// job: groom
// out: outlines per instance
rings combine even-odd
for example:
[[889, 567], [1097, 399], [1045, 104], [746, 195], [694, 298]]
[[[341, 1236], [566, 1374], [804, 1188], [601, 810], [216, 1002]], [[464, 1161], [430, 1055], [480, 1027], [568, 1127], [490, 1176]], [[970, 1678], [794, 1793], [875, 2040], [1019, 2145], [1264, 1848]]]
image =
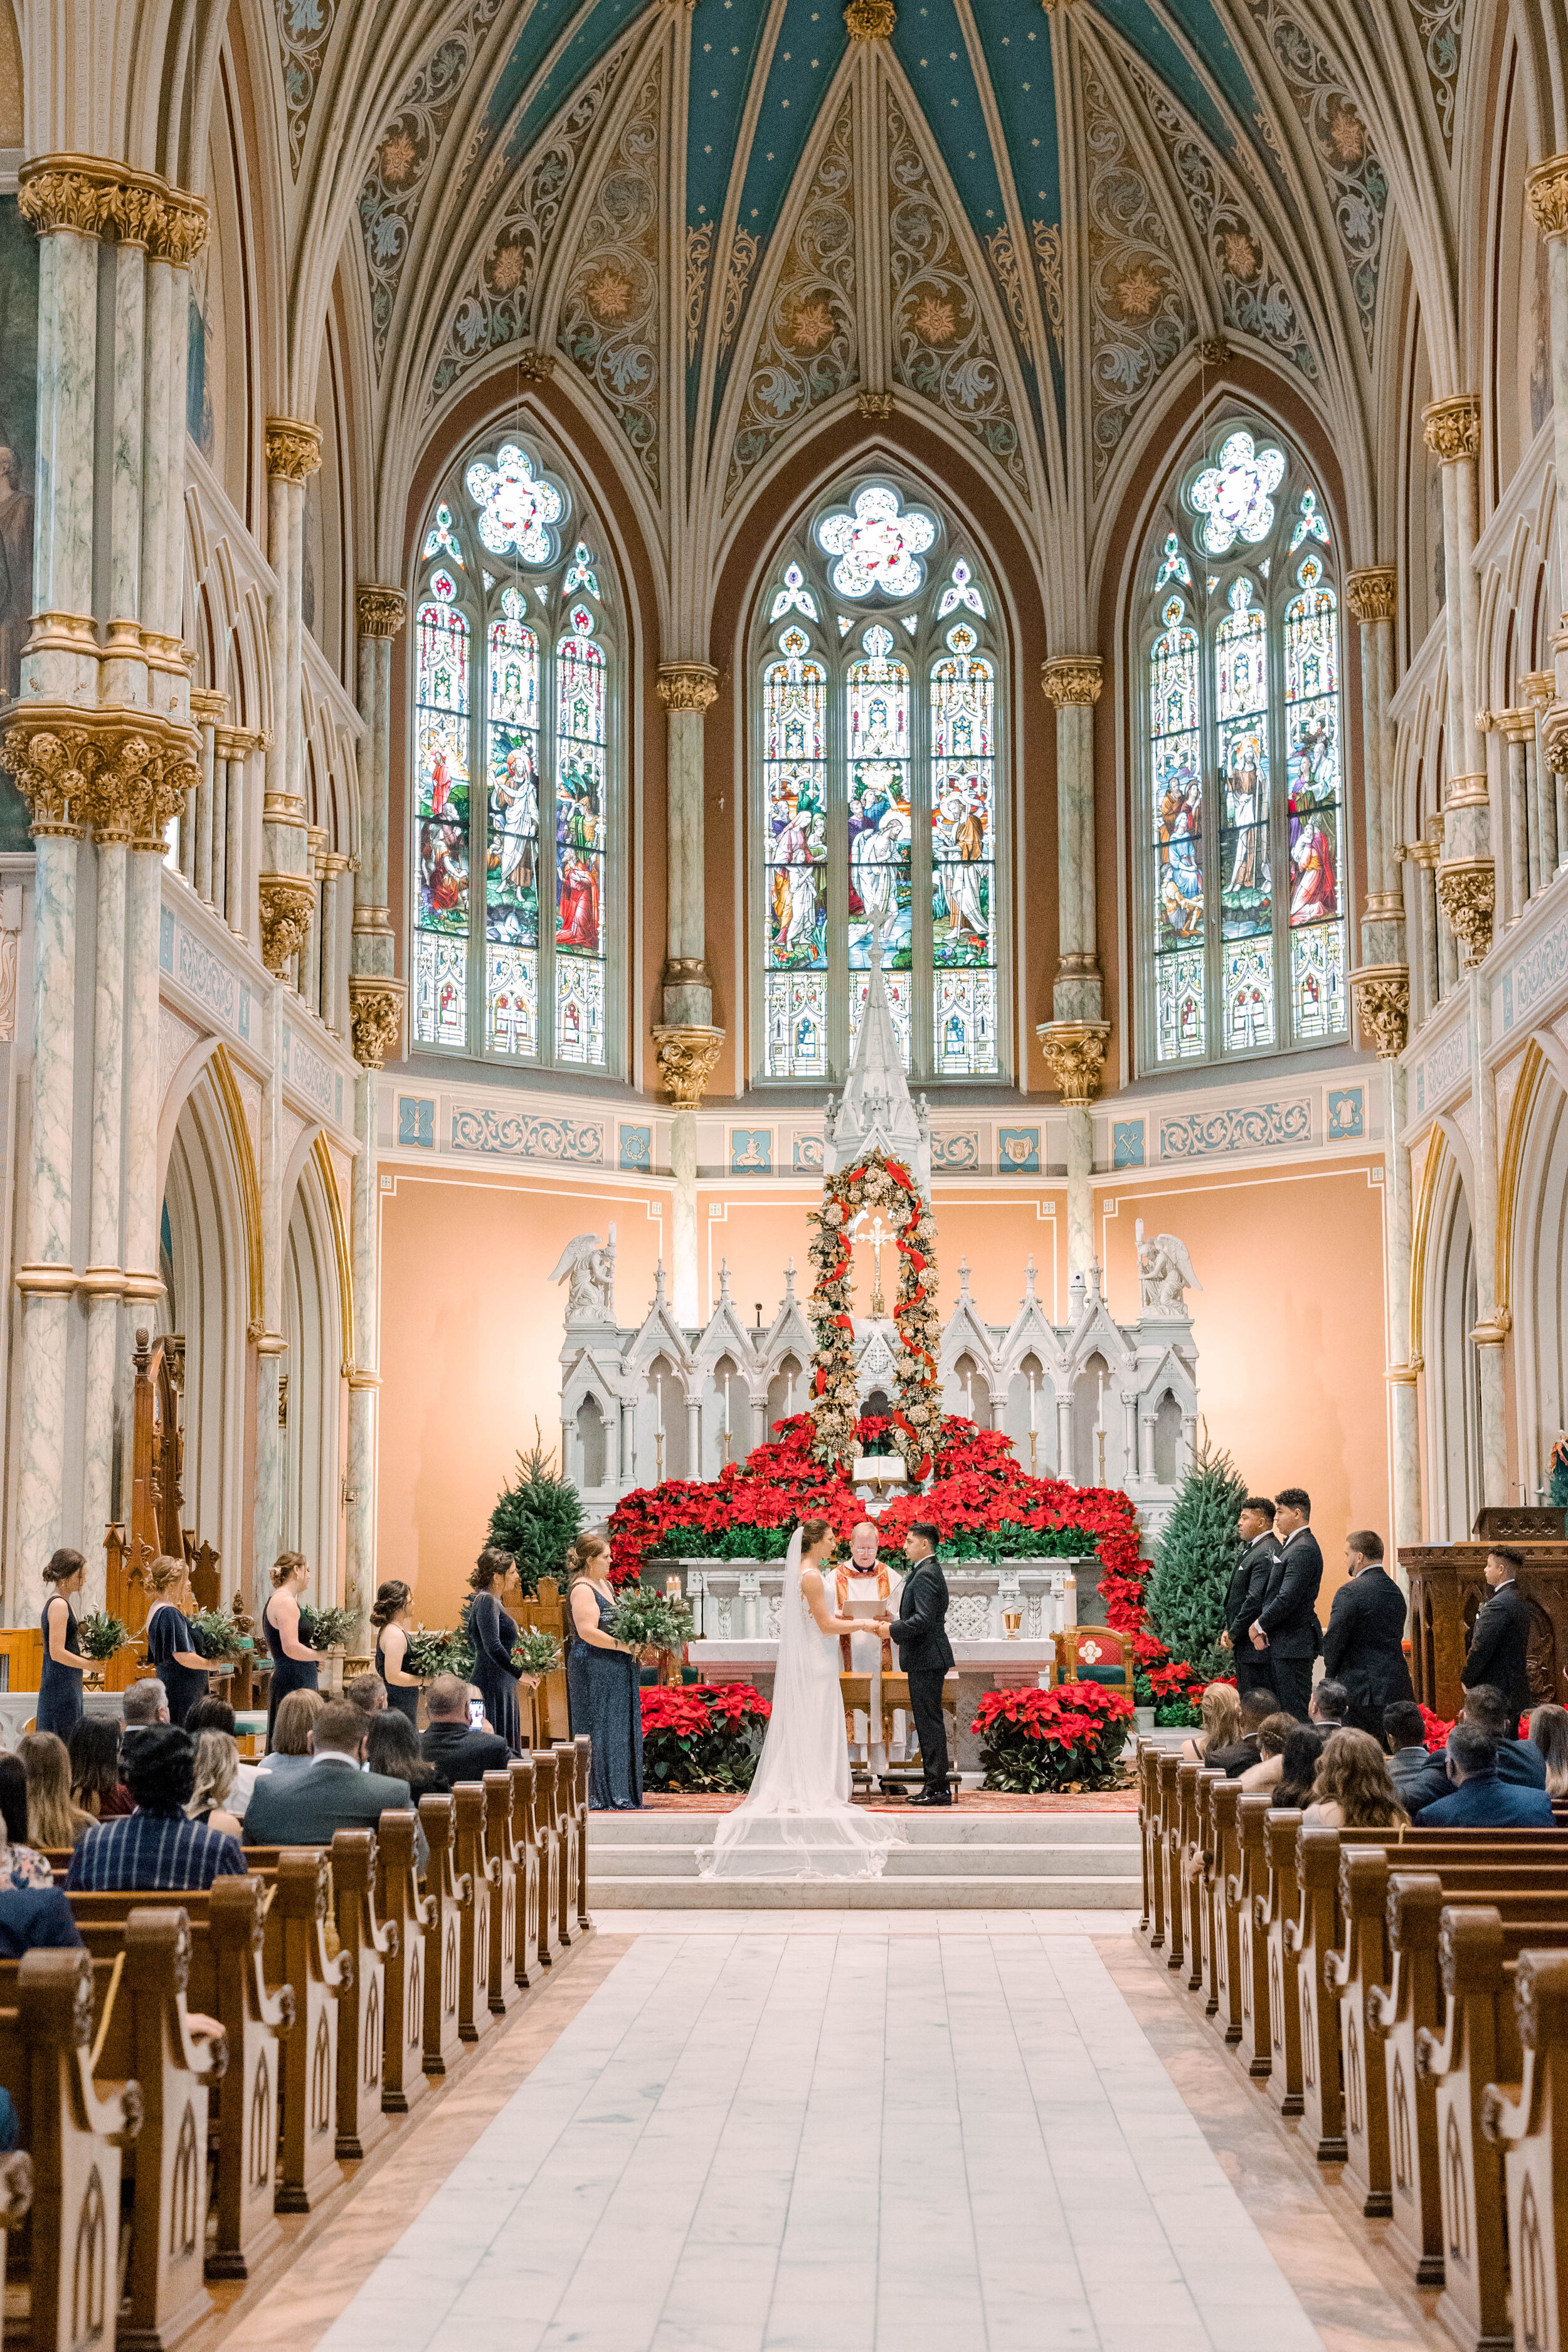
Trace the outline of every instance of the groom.
[[950, 1594], [936, 1556], [940, 1530], [929, 1523], [916, 1523], [909, 1529], [904, 1549], [910, 1565], [900, 1602], [900, 1614], [887, 1622], [891, 1640], [899, 1648], [900, 1669], [906, 1674], [924, 1773], [923, 1790], [910, 1801], [927, 1806], [951, 1806], [946, 1736], [942, 1699], [944, 1676], [955, 1662], [944, 1627]]

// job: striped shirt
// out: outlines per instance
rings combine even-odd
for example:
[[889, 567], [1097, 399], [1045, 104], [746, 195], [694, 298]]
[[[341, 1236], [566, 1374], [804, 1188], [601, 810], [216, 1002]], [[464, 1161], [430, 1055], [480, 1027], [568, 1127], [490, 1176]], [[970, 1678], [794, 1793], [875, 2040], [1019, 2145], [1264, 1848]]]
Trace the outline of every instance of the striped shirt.
[[140, 1811], [104, 1822], [85, 1832], [74, 1851], [65, 1884], [67, 1892], [168, 1891], [207, 1889], [216, 1876], [245, 1874], [246, 1864], [239, 1842], [178, 1813]]

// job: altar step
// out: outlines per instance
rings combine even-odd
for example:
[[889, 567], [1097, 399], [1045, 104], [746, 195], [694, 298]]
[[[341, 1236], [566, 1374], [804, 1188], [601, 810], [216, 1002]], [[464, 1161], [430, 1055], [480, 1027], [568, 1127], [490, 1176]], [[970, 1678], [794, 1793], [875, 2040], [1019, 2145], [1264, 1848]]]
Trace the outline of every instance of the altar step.
[[882, 1877], [867, 1881], [726, 1880], [714, 1884], [699, 1878], [695, 1853], [713, 1835], [716, 1815], [657, 1811], [591, 1816], [589, 1827], [589, 1896], [605, 1909], [1131, 1909], [1142, 1900], [1137, 1816], [1108, 1813], [973, 1813], [913, 1811], [894, 1814], [907, 1843], [890, 1853]]

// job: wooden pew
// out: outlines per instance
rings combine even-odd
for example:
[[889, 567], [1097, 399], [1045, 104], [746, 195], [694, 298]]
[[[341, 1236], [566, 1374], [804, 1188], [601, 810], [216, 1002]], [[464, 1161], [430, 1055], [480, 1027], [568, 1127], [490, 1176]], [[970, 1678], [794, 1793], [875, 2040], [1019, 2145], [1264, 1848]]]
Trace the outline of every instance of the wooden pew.
[[548, 1969], [559, 1947], [558, 1924], [561, 1906], [561, 1877], [563, 1860], [556, 1825], [555, 1783], [558, 1769], [558, 1751], [552, 1748], [534, 1750], [535, 1783], [535, 1816], [540, 1861], [539, 1958], [542, 1969]]
[[134, 2080], [98, 2089], [90, 2074], [94, 1969], [84, 1951], [40, 1950], [25, 1954], [16, 1967], [16, 2006], [0, 2008], [0, 2076], [11, 2092], [33, 2169], [33, 2203], [15, 2264], [29, 2291], [28, 2352], [95, 2352], [115, 2330], [118, 2286], [117, 2244], [121, 2205], [121, 2151], [134, 2140], [142, 2121], [142, 2096]]
[[460, 2055], [463, 1969], [463, 1924], [474, 1903], [473, 1883], [458, 1866], [455, 1799], [449, 1794], [429, 1794], [420, 1799], [418, 1811], [428, 1854], [425, 1888], [428, 1915], [425, 1932], [423, 2069], [431, 2077], [443, 2077]]
[[1494, 2083], [1482, 2095], [1481, 2126], [1484, 2137], [1501, 2155], [1504, 2173], [1507, 2231], [1510, 2252], [1514, 2344], [1529, 2352], [1564, 2352], [1568, 2345], [1568, 1952], [1527, 1949], [1520, 1954], [1514, 1979], [1515, 2024], [1521, 2054], [1521, 2075], [1516, 2095]]
[[1241, 1791], [1237, 1806], [1237, 1872], [1226, 1895], [1237, 1916], [1240, 2027], [1237, 2052], [1251, 2080], [1266, 2080], [1270, 2075], [1272, 2045], [1269, 2011], [1269, 1961], [1268, 1894], [1268, 1874], [1265, 1823], [1273, 1803], [1268, 1791]]
[[331, 1864], [325, 1850], [281, 1849], [277, 1861], [274, 1900], [266, 1916], [265, 1961], [272, 1981], [287, 1981], [295, 1994], [296, 2022], [283, 2047], [280, 2149], [277, 2202], [279, 2212], [309, 2212], [340, 2184], [342, 2177], [336, 2151], [336, 2125], [340, 1998], [353, 1992], [353, 1954], [346, 1950], [329, 1958], [324, 1932], [331, 1895]]
[[1368, 2026], [1382, 2035], [1390, 2161], [1390, 2246], [1409, 2264], [1417, 2285], [1441, 2286], [1444, 2275], [1440, 2184], [1438, 2172], [1435, 2084], [1416, 2064], [1417, 2042], [1437, 2033], [1443, 2005], [1437, 1955], [1444, 1884], [1436, 1871], [1390, 1870], [1386, 1903], [1390, 1980], [1386, 1988], [1367, 1996]]
[[9, 2242], [30, 2212], [34, 2190], [34, 2176], [31, 2158], [22, 2149], [0, 2156], [0, 2313], [3, 2313]]
[[1216, 1838], [1212, 1811], [1212, 1800], [1216, 1784], [1225, 1779], [1223, 1772], [1207, 1768], [1200, 1768], [1194, 1791], [1194, 1807], [1196, 1836], [1194, 1852], [1199, 1872], [1198, 1925], [1199, 1928], [1199, 1971], [1205, 2015], [1214, 2017], [1219, 2005], [1218, 1979], [1219, 1970], [1216, 1946], [1215, 1874], [1215, 1863]]
[[1338, 2000], [1323, 1971], [1337, 1942], [1336, 1902], [1341, 1833], [1302, 1822], [1297, 1836], [1298, 1917], [1284, 1923], [1283, 1945], [1295, 1952], [1300, 2021], [1301, 2125], [1303, 2137], [1319, 2162], [1342, 2162], [1346, 2155]]
[[382, 1813], [376, 1842], [375, 1907], [381, 1917], [396, 1931], [396, 1940], [386, 1952], [384, 1965], [385, 2021], [381, 2099], [388, 2115], [407, 2114], [429, 2088], [423, 2064], [426, 1946], [434, 1919], [434, 1898], [421, 1892], [416, 1870], [416, 1820], [406, 1810], [388, 1811]]
[[1386, 1848], [1351, 1846], [1340, 1853], [1338, 1900], [1345, 1934], [1342, 1948], [1330, 1949], [1323, 1961], [1324, 1986], [1336, 1997], [1343, 2089], [1343, 2126], [1346, 2153], [1343, 2184], [1367, 2218], [1388, 2218], [1392, 2212], [1388, 2112], [1380, 2036], [1371, 2016], [1372, 2002], [1387, 1988], [1391, 1975], [1387, 1915], [1388, 1861]]
[[[228, 2065], [218, 2086], [214, 2243], [205, 2262], [208, 2278], [249, 2277], [280, 2237], [274, 2200], [281, 2055], [279, 2046], [294, 2023], [294, 1993], [288, 1984], [268, 1987], [264, 1966], [265, 1918], [269, 1891], [257, 1876], [219, 1878], [207, 1895], [194, 1890], [181, 1895], [190, 1940], [186, 1999], [198, 2011], [218, 2018], [225, 2029]], [[69, 1899], [82, 1940], [96, 1958], [111, 1958], [123, 1943], [125, 1922], [133, 1911], [161, 1904], [158, 1895], [74, 1893]]]
[[556, 1900], [555, 1936], [561, 1949], [570, 1948], [575, 1931], [576, 1878], [581, 1825], [576, 1808], [577, 1755], [572, 1742], [557, 1742], [554, 1748], [557, 1767], [553, 1784], [553, 1827], [558, 1844], [558, 1870], [555, 1884]]
[[576, 1734], [573, 1743], [577, 1752], [575, 1810], [579, 1831], [577, 1851], [576, 1887], [576, 1912], [578, 1928], [585, 1935], [594, 1925], [588, 1907], [588, 1803], [591, 1781], [592, 1739], [590, 1734]]
[[[384, 2137], [388, 2127], [383, 2095], [384, 2060], [388, 2035], [388, 1965], [400, 1948], [399, 1925], [380, 1916], [376, 1897], [376, 1836], [367, 1829], [337, 1831], [331, 1848], [332, 1897], [342, 1957], [351, 1960], [353, 1979], [342, 1988], [338, 2007], [338, 2052], [335, 2153], [339, 2159], [363, 2158]], [[411, 1841], [414, 1817], [404, 1813]]]
[[1205, 1897], [1201, 1871], [1188, 1872], [1188, 1859], [1200, 1851], [1197, 1803], [1199, 1777], [1203, 1768], [1195, 1762], [1179, 1761], [1176, 1773], [1178, 1807], [1174, 1860], [1178, 1905], [1183, 1916], [1184, 1973], [1177, 1979], [1188, 1991], [1198, 1991], [1203, 1984], [1202, 1923]]
[[499, 1897], [500, 1864], [492, 1865], [486, 1852], [486, 1791], [481, 1781], [458, 1783], [454, 1789], [458, 1867], [472, 1886], [472, 1902], [460, 1913], [459, 2034], [464, 2043], [477, 2043], [489, 2028], [490, 1933], [492, 1903]]
[[1208, 1868], [1210, 1907], [1213, 1923], [1214, 1972], [1216, 2024], [1227, 2046], [1236, 2046], [1242, 2037], [1240, 1922], [1231, 1889], [1237, 1887], [1240, 1864], [1238, 1829], [1241, 1791], [1238, 1780], [1216, 1774], [1208, 1795], [1212, 1843]]
[[542, 1972], [539, 1957], [541, 1881], [540, 1854], [535, 1807], [535, 1766], [532, 1755], [510, 1760], [509, 1769], [511, 1795], [516, 1918], [514, 1955], [516, 1982], [526, 1990], [540, 1981]]
[[1150, 1951], [1164, 1948], [1164, 1885], [1160, 1849], [1161, 1814], [1159, 1768], [1161, 1750], [1151, 1741], [1141, 1739], [1138, 1748], [1139, 1809], [1142, 1909], [1138, 1929]]
[[1178, 1754], [1162, 1754], [1159, 1763], [1160, 1811], [1160, 1851], [1166, 1927], [1166, 1967], [1173, 1974], [1183, 1970], [1184, 1960], [1183, 1930], [1184, 1911], [1178, 1846], [1181, 1815]]
[[512, 1822], [510, 1769], [489, 1770], [483, 1775], [485, 1859], [492, 1874], [488, 1951], [488, 2004], [491, 2016], [502, 2020], [521, 1998], [516, 1962], [517, 1906], [517, 1867]]
[[1269, 2030], [1269, 2095], [1282, 2116], [1299, 2116], [1303, 2110], [1301, 2027], [1298, 1957], [1294, 1937], [1287, 1940], [1286, 1927], [1295, 1927], [1300, 1910], [1297, 1868], [1297, 1841], [1302, 1817], [1299, 1810], [1270, 1808], [1266, 1811], [1264, 1828], [1268, 1879], [1266, 1892], [1258, 1898], [1258, 1927], [1267, 1935]]

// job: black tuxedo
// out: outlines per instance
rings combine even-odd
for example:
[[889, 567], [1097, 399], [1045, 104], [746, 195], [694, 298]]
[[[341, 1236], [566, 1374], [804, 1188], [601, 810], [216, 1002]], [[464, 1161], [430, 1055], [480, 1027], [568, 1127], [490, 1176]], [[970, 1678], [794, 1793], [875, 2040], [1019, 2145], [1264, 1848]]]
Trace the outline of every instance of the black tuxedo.
[[1309, 1527], [1301, 1527], [1282, 1542], [1268, 1575], [1263, 1605], [1256, 1621], [1268, 1641], [1268, 1662], [1282, 1710], [1306, 1721], [1311, 1685], [1311, 1667], [1321, 1639], [1315, 1607], [1322, 1574], [1322, 1554]]
[[1395, 1581], [1379, 1565], [1368, 1565], [1335, 1594], [1323, 1640], [1324, 1673], [1344, 1684], [1350, 1699], [1349, 1723], [1382, 1740], [1384, 1707], [1395, 1701], [1414, 1699], [1414, 1691], [1402, 1644], [1407, 1611], [1405, 1599]]
[[1530, 1610], [1515, 1581], [1498, 1587], [1479, 1610], [1473, 1627], [1469, 1649], [1461, 1670], [1461, 1682], [1467, 1689], [1483, 1684], [1499, 1689], [1510, 1715], [1510, 1737], [1517, 1727], [1517, 1718], [1531, 1704], [1527, 1669], [1527, 1658], [1531, 1622]]
[[905, 1577], [898, 1616], [892, 1620], [889, 1637], [898, 1649], [900, 1670], [907, 1675], [924, 1776], [924, 1793], [945, 1800], [949, 1797], [947, 1742], [942, 1700], [943, 1679], [955, 1662], [944, 1625], [950, 1599], [944, 1576], [934, 1555], [917, 1562]]
[[1265, 1531], [1246, 1549], [1229, 1578], [1224, 1606], [1224, 1622], [1231, 1641], [1238, 1693], [1244, 1696], [1250, 1689], [1274, 1685], [1268, 1654], [1256, 1651], [1249, 1638], [1250, 1629], [1264, 1603], [1269, 1575], [1279, 1549], [1272, 1531]]

